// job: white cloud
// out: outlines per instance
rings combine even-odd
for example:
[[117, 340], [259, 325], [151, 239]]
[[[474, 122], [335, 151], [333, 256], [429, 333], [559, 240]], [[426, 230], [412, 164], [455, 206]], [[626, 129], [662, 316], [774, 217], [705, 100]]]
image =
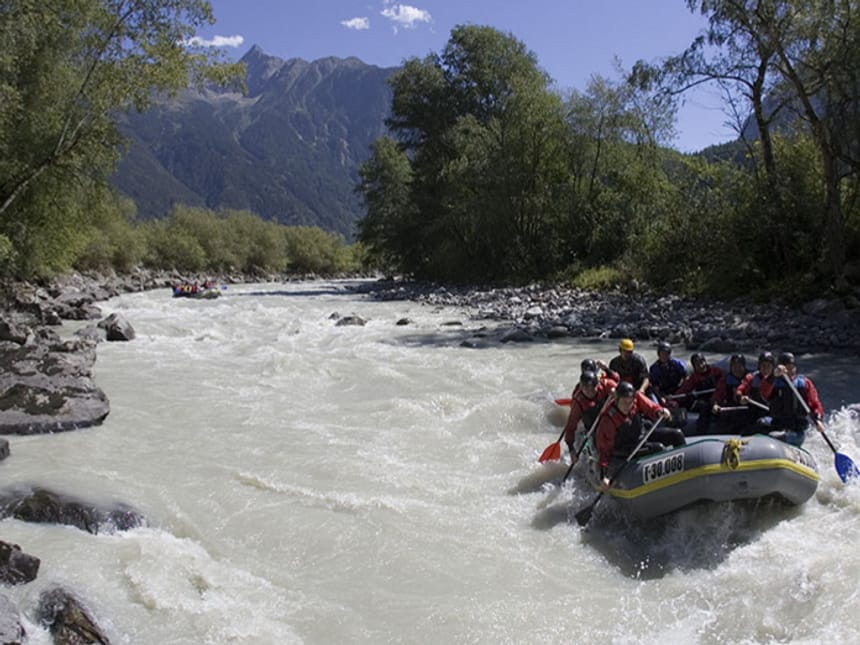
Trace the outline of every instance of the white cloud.
[[186, 41], [186, 44], [190, 46], [209, 47], [231, 47], [235, 48], [241, 46], [244, 41], [244, 37], [240, 35], [224, 36], [217, 35], [210, 39], [204, 39], [196, 36]]
[[415, 27], [417, 23], [422, 22], [430, 23], [433, 20], [429, 12], [409, 5], [400, 4], [396, 4], [381, 10], [381, 15], [396, 23], [395, 27], [400, 26], [408, 29]]
[[348, 20], [341, 21], [342, 25], [349, 29], [356, 30], [366, 30], [370, 28], [370, 23], [368, 17], [355, 17]]

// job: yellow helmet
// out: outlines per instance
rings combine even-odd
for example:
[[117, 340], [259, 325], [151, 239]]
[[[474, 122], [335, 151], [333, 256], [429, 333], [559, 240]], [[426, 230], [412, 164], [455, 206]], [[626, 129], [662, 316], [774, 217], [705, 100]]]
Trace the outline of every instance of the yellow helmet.
[[619, 349], [625, 351], [632, 351], [634, 348], [634, 344], [632, 340], [628, 338], [625, 338], [620, 341]]

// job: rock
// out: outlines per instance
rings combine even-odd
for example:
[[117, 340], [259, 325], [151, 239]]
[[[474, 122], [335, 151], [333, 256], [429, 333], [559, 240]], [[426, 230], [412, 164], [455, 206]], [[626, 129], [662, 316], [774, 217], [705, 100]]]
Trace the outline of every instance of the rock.
[[0, 541], [0, 582], [10, 585], [15, 585], [30, 582], [37, 577], [40, 561], [37, 557], [24, 553], [18, 545]]
[[20, 346], [0, 342], [0, 434], [34, 434], [64, 431], [96, 425], [102, 422], [110, 410], [108, 398], [93, 382], [92, 371], [95, 360], [95, 344], [81, 339], [51, 344], [42, 343]]
[[409, 325], [413, 322], [408, 318], [401, 318], [396, 321], [396, 326], [404, 326]]
[[42, 593], [40, 597], [37, 618], [40, 623], [48, 628], [54, 640], [55, 645], [73, 645], [96, 644], [109, 645], [110, 641], [84, 606], [75, 596], [61, 588], [56, 587]]
[[4, 316], [0, 314], [0, 341], [8, 341], [19, 345], [23, 345], [33, 341], [33, 331], [28, 327], [21, 325], [9, 320]]
[[37, 523], [51, 523], [73, 526], [92, 534], [126, 530], [143, 525], [145, 521], [143, 515], [128, 506], [120, 504], [107, 509], [43, 489], [25, 489], [0, 492], [0, 518], [11, 517], [23, 521]]
[[727, 353], [735, 352], [738, 348], [736, 343], [732, 340], [719, 337], [713, 337], [700, 344], [699, 349], [706, 352]]
[[520, 328], [514, 328], [504, 332], [499, 341], [503, 343], [514, 342], [533, 342], [534, 340], [533, 336], [526, 331]]
[[0, 438], [0, 461], [6, 459], [10, 454], [10, 448], [8, 440]]
[[121, 314], [113, 313], [98, 323], [98, 327], [104, 329], [106, 333], [106, 341], [129, 341], [135, 339], [135, 331], [128, 321], [121, 315]]
[[359, 316], [352, 314], [341, 318], [336, 322], [335, 326], [362, 326], [366, 325], [367, 321]]
[[553, 339], [568, 337], [570, 334], [567, 327], [559, 325], [556, 325], [547, 330], [546, 335], [548, 338]]

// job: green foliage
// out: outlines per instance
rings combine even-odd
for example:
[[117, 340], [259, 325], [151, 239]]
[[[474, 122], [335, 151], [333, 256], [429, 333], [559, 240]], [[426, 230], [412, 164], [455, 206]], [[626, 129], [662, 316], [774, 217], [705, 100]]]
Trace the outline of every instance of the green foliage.
[[354, 266], [350, 255], [342, 237], [337, 234], [326, 232], [316, 227], [289, 227], [283, 229], [288, 258], [288, 272], [299, 274], [331, 274], [346, 270]]
[[603, 266], [598, 266], [577, 272], [573, 277], [568, 280], [572, 287], [589, 290], [604, 291], [614, 287], [623, 285], [629, 281], [621, 270], [615, 267]]
[[233, 66], [217, 65], [213, 54], [184, 45], [200, 24], [212, 22], [211, 7], [203, 0], [143, 0], [133, 3], [102, 0], [11, 0], [0, 5], [0, 93], [3, 107], [0, 118], [0, 230], [16, 248], [17, 272], [22, 276], [66, 270], [84, 244], [80, 234], [89, 228], [94, 194], [108, 200], [104, 188], [118, 158], [121, 143], [112, 121], [117, 110], [144, 109], [158, 92], [172, 92], [187, 86], [189, 79], [224, 81], [236, 74]]
[[456, 26], [442, 54], [409, 60], [391, 80], [394, 93], [389, 124], [403, 148], [384, 138], [376, 143], [372, 158], [362, 169], [359, 190], [368, 209], [368, 220], [361, 225], [360, 238], [375, 259], [396, 270], [423, 277], [451, 280], [524, 280], [557, 268], [561, 252], [553, 233], [563, 221], [566, 152], [563, 113], [559, 98], [549, 90], [549, 80], [521, 41], [488, 27]]
[[226, 211], [217, 213], [204, 209], [178, 205], [166, 220], [152, 220], [132, 228], [128, 234], [145, 241], [144, 262], [148, 267], [160, 269], [175, 269], [188, 272], [219, 274], [238, 271], [250, 275], [261, 275], [265, 273], [313, 273], [327, 275], [359, 269], [355, 257], [340, 235], [323, 231], [316, 227], [286, 227], [262, 219], [247, 211]]
[[408, 270], [407, 258], [410, 254], [412, 244], [409, 233], [415, 223], [415, 210], [410, 200], [412, 172], [407, 156], [390, 137], [382, 137], [372, 144], [370, 158], [360, 168], [361, 180], [356, 189], [364, 201], [367, 216], [359, 222], [359, 240], [365, 244], [368, 260], [376, 265], [400, 271]]
[[126, 199], [104, 199], [95, 204], [90, 214], [90, 219], [83, 233], [86, 241], [73, 263], [74, 269], [98, 271], [114, 270], [121, 273], [130, 271], [142, 262], [145, 251], [145, 241], [142, 232], [133, 226], [135, 211], [133, 202]]

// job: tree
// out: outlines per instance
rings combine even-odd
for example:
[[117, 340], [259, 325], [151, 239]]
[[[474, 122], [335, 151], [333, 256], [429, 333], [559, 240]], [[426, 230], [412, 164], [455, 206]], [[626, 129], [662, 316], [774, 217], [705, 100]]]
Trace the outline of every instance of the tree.
[[408, 272], [415, 270], [419, 265], [409, 260], [414, 257], [410, 252], [414, 219], [414, 209], [410, 200], [412, 172], [407, 156], [394, 140], [389, 137], [382, 137], [372, 144], [370, 157], [360, 168], [359, 172], [361, 180], [356, 189], [363, 199], [367, 214], [359, 223], [359, 240], [366, 245], [368, 257], [375, 263], [385, 268]]
[[650, 220], [661, 217], [667, 184], [663, 164], [663, 153], [657, 145], [671, 136], [675, 105], [660, 93], [648, 94], [629, 82], [616, 82], [600, 76], [593, 76], [583, 92], [571, 92], [566, 104], [569, 139], [569, 161], [572, 195], [568, 220], [564, 229], [576, 265], [610, 264], [622, 256]]
[[856, 0], [687, 0], [688, 7], [709, 17], [709, 30], [682, 55], [668, 60], [662, 69], [673, 91], [683, 91], [696, 82], [718, 81], [725, 87], [741, 87], [752, 108], [761, 144], [749, 152], [761, 151], [767, 178], [765, 185], [767, 197], [761, 204], [761, 210], [770, 214], [768, 229], [772, 231], [781, 251], [780, 261], [794, 268], [790, 251], [791, 241], [780, 219], [785, 206], [783, 173], [778, 168], [770, 127], [779, 109], [793, 112], [795, 125], [799, 128], [804, 124], [817, 148], [821, 162], [824, 200], [818, 211], [825, 223], [825, 246], [820, 254], [829, 264], [831, 278], [838, 287], [846, 286], [843, 274], [848, 236], [843, 193], [845, 179], [853, 175], [855, 183], [860, 166], [853, 161], [860, 146], [860, 129], [856, 125], [860, 117], [860, 78], [856, 75], [860, 58], [860, 3]]
[[[367, 167], [362, 186], [368, 206], [377, 205], [363, 232], [376, 231], [401, 266], [410, 267], [416, 275], [457, 280], [529, 278], [548, 271], [556, 263], [555, 232], [563, 207], [558, 199], [565, 184], [564, 125], [560, 99], [548, 89], [550, 81], [523, 43], [490, 27], [457, 26], [441, 54], [410, 60], [390, 79], [394, 91], [389, 126], [403, 149], [399, 161], [391, 146], [377, 148], [373, 165]], [[380, 196], [403, 198], [408, 184], [408, 204], [382, 215]], [[379, 232], [409, 230], [408, 246], [403, 246], [404, 239]], [[386, 188], [367, 180], [383, 179], [386, 171], [394, 184]], [[402, 170], [404, 159], [409, 165], [409, 174]]]
[[6, 235], [17, 248], [25, 248], [35, 236], [48, 237], [63, 212], [53, 213], [47, 222], [38, 210], [55, 198], [66, 205], [60, 211], [75, 207], [73, 195], [81, 196], [105, 186], [123, 145], [111, 118], [118, 110], [145, 109], [159, 93], [171, 93], [188, 86], [189, 82], [222, 82], [236, 78], [238, 66], [220, 64], [217, 55], [187, 45], [198, 26], [213, 21], [210, 4], [204, 0], [10, 0], [0, 5], [0, 184], [0, 234]]

